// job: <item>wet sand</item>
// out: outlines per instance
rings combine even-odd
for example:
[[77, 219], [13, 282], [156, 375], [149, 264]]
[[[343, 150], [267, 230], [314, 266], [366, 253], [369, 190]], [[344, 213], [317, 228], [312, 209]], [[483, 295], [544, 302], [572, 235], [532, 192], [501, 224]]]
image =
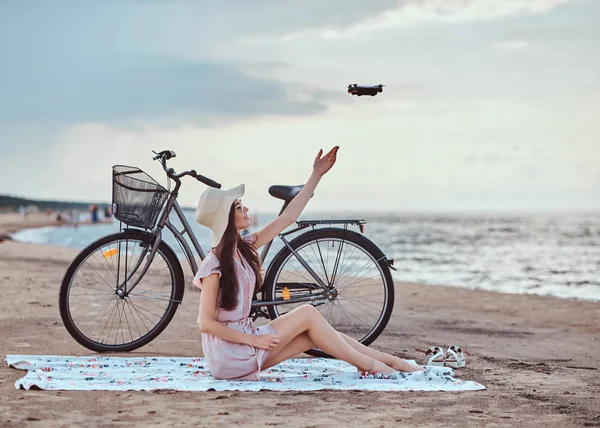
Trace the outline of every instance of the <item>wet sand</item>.
[[[600, 364], [595, 354], [600, 348], [600, 304], [531, 295], [510, 295], [483, 291], [396, 282], [396, 299], [394, 313], [386, 329], [371, 347], [423, 362], [424, 354], [418, 350], [434, 345], [460, 345], [469, 352], [467, 367], [456, 371], [457, 377], [482, 383], [489, 389], [484, 391], [453, 393], [443, 392], [413, 392], [399, 393], [318, 391], [314, 392], [179, 392], [173, 391], [139, 392], [24, 391], [14, 389], [14, 383], [24, 372], [6, 367], [0, 368], [0, 426], [121, 426], [128, 425], [213, 426], [227, 425], [256, 426], [274, 425], [308, 427], [337, 426], [490, 426], [547, 427], [600, 426]], [[58, 289], [66, 268], [78, 251], [71, 249], [5, 241], [0, 244], [0, 348], [3, 354], [38, 354], [89, 355], [93, 353], [78, 345], [64, 329], [58, 311]], [[183, 303], [168, 328], [150, 344], [128, 355], [201, 356], [200, 335], [197, 328], [198, 292], [188, 284]], [[18, 216], [0, 215], [0, 235], [13, 232], [21, 226]]]

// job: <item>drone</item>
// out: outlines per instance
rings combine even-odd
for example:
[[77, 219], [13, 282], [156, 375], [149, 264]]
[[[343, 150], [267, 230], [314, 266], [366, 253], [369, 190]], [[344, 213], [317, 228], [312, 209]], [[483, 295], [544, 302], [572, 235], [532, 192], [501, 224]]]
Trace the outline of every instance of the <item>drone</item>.
[[352, 95], [362, 96], [363, 95], [367, 95], [374, 96], [383, 91], [383, 86], [386, 86], [381, 84], [372, 86], [362, 86], [355, 84], [349, 84], [348, 87], [348, 93]]

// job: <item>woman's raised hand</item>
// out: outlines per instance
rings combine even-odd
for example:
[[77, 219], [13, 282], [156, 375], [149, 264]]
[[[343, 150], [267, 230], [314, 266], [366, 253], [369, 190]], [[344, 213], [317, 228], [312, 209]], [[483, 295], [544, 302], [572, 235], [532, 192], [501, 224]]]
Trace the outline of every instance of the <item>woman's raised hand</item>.
[[275, 334], [267, 334], [263, 335], [254, 336], [253, 344], [252, 345], [257, 348], [265, 350], [271, 350], [275, 348], [279, 345], [280, 341], [279, 335]]
[[322, 148], [319, 152], [314, 162], [313, 167], [314, 172], [320, 176], [322, 176], [330, 170], [336, 161], [336, 157], [339, 146], [334, 146], [327, 154], [322, 157], [323, 152]]

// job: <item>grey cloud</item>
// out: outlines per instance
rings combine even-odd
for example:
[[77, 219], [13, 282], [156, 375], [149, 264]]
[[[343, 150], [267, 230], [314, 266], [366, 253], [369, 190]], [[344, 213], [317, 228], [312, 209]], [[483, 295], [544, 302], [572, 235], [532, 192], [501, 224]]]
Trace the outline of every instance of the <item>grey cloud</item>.
[[300, 28], [327, 26], [344, 26], [352, 24], [369, 16], [376, 15], [386, 10], [395, 8], [399, 5], [413, 0], [374, 0], [370, 1], [360, 0], [227, 0], [205, 0], [196, 2], [183, 0], [153, 0], [149, 2], [145, 0], [133, 0], [123, 1], [111, 0], [110, 3], [123, 4], [145, 4], [150, 3], [177, 8], [183, 8], [224, 23], [235, 24], [228, 27], [237, 32], [241, 30], [250, 32], [271, 31], [288, 31]]
[[[247, 2], [256, 5], [254, 9], [254, 17], [257, 23], [264, 20], [264, 25], [255, 29], [266, 28], [270, 31], [290, 31], [301, 28], [314, 28], [324, 26], [347, 26], [384, 11], [397, 7], [400, 2], [396, 0], [380, 0], [367, 2], [363, 0], [303, 0], [294, 2], [275, 0], [255, 2]], [[239, 3], [246, 3], [245, 0], [239, 0]], [[260, 7], [261, 2], [264, 6]]]
[[99, 35], [108, 43], [137, 44], [160, 42], [167, 38], [177, 38], [183, 43], [185, 35], [192, 37], [201, 49], [205, 36], [228, 39], [250, 35], [288, 32], [303, 28], [319, 28], [325, 26], [344, 27], [398, 6], [403, 1], [393, 0], [375, 0], [368, 2], [361, 0], [254, 0], [204, 0], [200, 1], [178, 0], [169, 1], [121, 0], [106, 0], [86, 3], [76, 0], [55, 0], [51, 2], [0, 2], [0, 36], [7, 36], [6, 29], [21, 38], [29, 39], [31, 33], [50, 39], [69, 33], [63, 41], [78, 43], [81, 38], [99, 43]]
[[[243, 33], [245, 26], [285, 25], [311, 16], [318, 1], [296, 2], [284, 7], [279, 1], [260, 0], [252, 1], [119, 1], [113, 0], [84, 4], [74, 1], [58, 0], [54, 2], [0, 2], [0, 122], [19, 120], [123, 120], [149, 117], [200, 116], [236, 117], [263, 114], [296, 115], [314, 114], [325, 110], [326, 104], [336, 97], [334, 93], [281, 82], [262, 76], [253, 76], [253, 64], [219, 63], [202, 59], [202, 47], [218, 41], [219, 37]], [[281, 64], [262, 64], [263, 69], [286, 66]], [[172, 51], [180, 53], [168, 56], [154, 53]], [[325, 8], [341, 5], [341, 0], [335, 0]], [[320, 19], [325, 19], [331, 9], [326, 9]]]
[[344, 20], [329, 20], [325, 22], [317, 22], [309, 19], [296, 21], [301, 25], [289, 27], [281, 31], [256, 37], [253, 41], [263, 41], [271, 39], [282, 41], [288, 41], [308, 37], [328, 39], [335, 39], [352, 38], [369, 32], [385, 30], [431, 22], [462, 23], [519, 17], [546, 13], [573, 0], [518, 0], [509, 2], [502, 0], [490, 0], [484, 1], [468, 0], [456, 2], [449, 2], [445, 0], [399, 0], [395, 2], [379, 2], [376, 7], [367, 8], [372, 4], [366, 4], [359, 8], [360, 13], [352, 14], [343, 13]]
[[206, 115], [238, 117], [263, 114], [296, 115], [314, 114], [325, 110], [326, 106], [317, 93], [307, 90], [302, 99], [292, 98], [295, 90], [279, 82], [247, 75], [241, 70], [230, 65], [146, 55], [107, 55], [84, 54], [74, 57], [56, 57], [51, 63], [23, 65], [0, 69], [0, 120], [37, 119], [47, 119], [71, 121], [92, 120], [122, 120], [143, 118]]

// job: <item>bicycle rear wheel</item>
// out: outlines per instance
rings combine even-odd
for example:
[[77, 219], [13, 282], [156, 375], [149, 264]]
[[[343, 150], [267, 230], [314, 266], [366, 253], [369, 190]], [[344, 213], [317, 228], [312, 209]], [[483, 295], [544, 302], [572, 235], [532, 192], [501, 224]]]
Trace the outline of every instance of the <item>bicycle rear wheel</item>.
[[[269, 316], [274, 319], [305, 303], [311, 303], [336, 330], [345, 334], [365, 345], [369, 345], [379, 336], [386, 326], [393, 310], [394, 300], [394, 288], [393, 281], [386, 257], [374, 243], [362, 235], [352, 231], [336, 228], [322, 228], [302, 234], [290, 242], [290, 246], [297, 252], [310, 268], [324, 281], [329, 290], [323, 289], [308, 270], [299, 261], [286, 246], [277, 254], [268, 270], [263, 286], [263, 298], [267, 300], [283, 300], [297, 298], [314, 298], [312, 302], [293, 303], [268, 306]], [[307, 353], [316, 356], [329, 357], [329, 355], [315, 347]]]
[[[151, 249], [154, 236], [138, 230], [128, 230], [104, 237], [91, 244], [80, 253], [68, 268], [61, 285], [59, 296], [59, 309], [64, 325], [73, 338], [84, 347], [97, 352], [116, 352], [131, 351], [147, 344], [159, 335], [170, 322], [184, 294], [184, 278], [181, 266], [174, 252], [165, 242], [161, 243], [147, 271], [140, 277]], [[131, 291], [130, 286], [139, 280]]]

